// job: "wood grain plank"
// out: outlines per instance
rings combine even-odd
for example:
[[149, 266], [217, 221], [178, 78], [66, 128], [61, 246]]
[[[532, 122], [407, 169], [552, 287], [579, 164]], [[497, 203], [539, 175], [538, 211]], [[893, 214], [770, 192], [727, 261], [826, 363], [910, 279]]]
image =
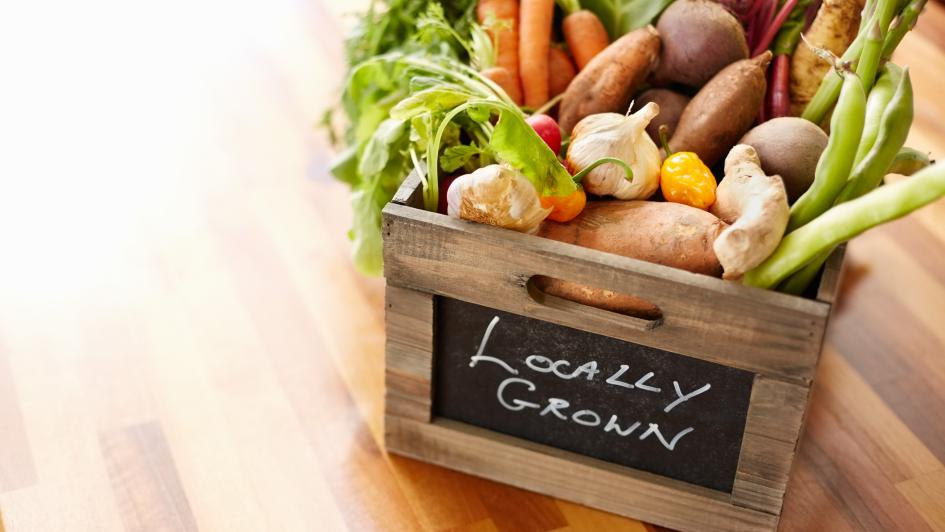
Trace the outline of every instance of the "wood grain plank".
[[842, 532], [850, 532], [860, 529], [853, 509], [844, 504], [840, 492], [836, 490], [834, 477], [837, 473], [834, 469], [824, 465], [823, 451], [812, 441], [806, 441], [800, 448], [798, 463], [794, 470], [784, 503], [781, 525], [781, 530], [826, 530]]
[[574, 531], [585, 530], [593, 530], [621, 532], [648, 532], [647, 527], [642, 523], [631, 519], [627, 519], [585, 506], [566, 501], [559, 500], [555, 502], [569, 525], [561, 530], [570, 530]]
[[166, 439], [158, 423], [152, 422], [136, 425], [102, 433], [100, 439], [102, 449], [125, 531], [175, 530], [182, 531], [197, 531], [197, 525], [188, 501], [184, 492]]
[[897, 484], [897, 489], [907, 498], [923, 517], [931, 528], [935, 530], [945, 530], [945, 469], [917, 477]]
[[388, 416], [386, 423], [389, 431], [388, 448], [395, 452], [418, 458], [480, 476], [529, 488], [554, 496], [566, 495], [571, 501], [592, 503], [598, 507], [680, 529], [724, 530], [739, 529], [773, 529], [777, 522], [777, 516], [731, 506], [721, 493], [602, 462], [447, 420], [424, 423]]
[[[820, 375], [823, 380], [830, 382], [832, 386], [822, 386], [816, 391], [837, 417], [847, 423], [855, 423], [859, 433], [858, 440], [869, 457], [890, 481], [897, 482], [942, 469], [942, 464], [903, 423], [833, 348], [827, 345], [821, 362]], [[812, 424], [807, 430], [813, 430], [817, 425]]]
[[[354, 528], [385, 526], [416, 528], [416, 518], [400, 490], [387, 462], [361, 417], [331, 358], [311, 354], [330, 352], [314, 322], [305, 310], [268, 235], [247, 216], [234, 215], [228, 210], [212, 210], [211, 226], [221, 240], [219, 251], [223, 260], [233, 264], [233, 282], [243, 306], [248, 309], [263, 348], [268, 353], [277, 381], [289, 400], [304, 434], [312, 448], [321, 470], [348, 526]], [[258, 258], [250, 262], [240, 260], [247, 247], [257, 250]], [[324, 437], [326, 427], [337, 427], [338, 440], [329, 440]], [[388, 496], [383, 504], [371, 495], [384, 491]], [[365, 499], [373, 500], [376, 504], [364, 505]]]

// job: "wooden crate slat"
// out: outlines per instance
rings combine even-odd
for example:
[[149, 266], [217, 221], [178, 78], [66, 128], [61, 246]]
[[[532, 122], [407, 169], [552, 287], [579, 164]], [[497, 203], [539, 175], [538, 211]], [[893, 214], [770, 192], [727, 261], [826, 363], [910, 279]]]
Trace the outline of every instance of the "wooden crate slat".
[[761, 376], [757, 376], [754, 381], [745, 431], [792, 444], [796, 443], [803, 420], [809, 394], [811, 388]]
[[433, 334], [433, 295], [388, 285], [386, 289], [386, 361], [385, 365], [386, 407], [389, 412], [416, 420], [429, 421], [432, 408]]
[[746, 432], [743, 437], [738, 470], [732, 493], [732, 503], [773, 513], [780, 514], [781, 508], [796, 450], [796, 442], [785, 442], [760, 435]]
[[779, 516], [729, 504], [726, 494], [596, 460], [445, 419], [437, 419], [432, 423], [418, 422], [390, 415], [385, 418], [387, 447], [390, 451], [486, 478], [569, 500], [681, 530], [727, 531], [738, 530], [774, 530]]
[[[823, 336], [825, 319], [831, 307], [827, 304], [746, 287], [725, 281], [584, 248], [455, 219], [399, 205], [389, 205], [385, 210], [385, 266], [388, 284], [448, 296], [536, 318], [771, 376], [806, 383], [811, 379]], [[663, 309], [663, 323], [647, 331], [618, 313], [604, 319], [599, 312], [582, 312], [541, 305], [529, 295], [525, 285], [532, 275], [546, 275], [635, 295], [652, 301]]]

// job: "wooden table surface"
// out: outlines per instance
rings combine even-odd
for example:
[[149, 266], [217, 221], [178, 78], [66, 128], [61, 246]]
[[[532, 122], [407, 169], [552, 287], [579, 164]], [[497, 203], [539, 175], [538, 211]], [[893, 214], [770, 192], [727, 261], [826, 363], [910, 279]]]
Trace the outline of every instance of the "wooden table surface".
[[[7, 76], [0, 99], [0, 177], [0, 515], [3, 531], [239, 530], [653, 530], [649, 525], [384, 453], [382, 437], [383, 379], [383, 280], [361, 278], [350, 265], [345, 231], [351, 219], [345, 188], [327, 177], [328, 147], [312, 125], [325, 105], [332, 105], [341, 70], [341, 13], [357, 3], [304, 0], [130, 3], [96, 0], [59, 6], [54, 17], [42, 3], [22, 3], [0, 21], [0, 54]], [[820, 367], [809, 422], [784, 508], [783, 530], [945, 530], [945, 202], [858, 238], [850, 247], [847, 276]], [[918, 114], [910, 145], [945, 155], [945, 7], [932, 5], [916, 32], [903, 43], [898, 59], [913, 68]]]

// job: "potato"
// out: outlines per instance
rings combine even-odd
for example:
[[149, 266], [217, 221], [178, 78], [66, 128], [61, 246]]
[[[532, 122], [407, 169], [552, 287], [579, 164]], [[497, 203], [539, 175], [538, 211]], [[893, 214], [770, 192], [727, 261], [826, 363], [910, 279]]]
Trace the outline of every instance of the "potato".
[[708, 0], [677, 0], [668, 7], [659, 18], [657, 28], [663, 42], [660, 64], [654, 76], [656, 82], [662, 84], [674, 82], [693, 87], [701, 87], [724, 67], [736, 61], [749, 58], [749, 51], [744, 30], [738, 20], [719, 3]]
[[[572, 222], [561, 224], [545, 221], [538, 230], [538, 235], [548, 238], [620, 255], [717, 277], [721, 276], [722, 268], [713, 250], [713, 243], [726, 224], [708, 212], [677, 203], [642, 201], [615, 201], [590, 201], [582, 213]], [[557, 279], [538, 278], [535, 285], [547, 294], [616, 312], [649, 318], [658, 317], [660, 311], [650, 303], [634, 296]]]
[[598, 54], [578, 73], [565, 92], [559, 108], [559, 124], [565, 132], [570, 134], [575, 124], [586, 116], [597, 113], [612, 112], [625, 113], [628, 109], [631, 98], [655, 67], [659, 59], [660, 41], [657, 31], [651, 25], [624, 35]]
[[712, 167], [723, 157], [742, 135], [747, 132], [754, 122], [763, 101], [767, 85], [765, 70], [772, 57], [770, 50], [754, 58], [738, 61], [724, 68], [699, 91], [682, 113], [673, 136], [670, 141], [670, 147], [673, 152], [684, 151], [695, 152], [707, 166]]
[[804, 119], [793, 117], [780, 117], [765, 122], [755, 127], [745, 134], [737, 143], [751, 145], [758, 153], [764, 173], [768, 175], [779, 175], [783, 180], [788, 196], [788, 201], [792, 203], [809, 188], [813, 181], [818, 161], [828, 141], [828, 136], [820, 127]]
[[633, 111], [640, 109], [648, 103], [653, 102], [659, 106], [659, 113], [647, 126], [646, 130], [653, 141], [659, 145], [659, 126], [668, 125], [668, 135], [672, 136], [680, 116], [690, 100], [688, 96], [671, 90], [658, 88], [644, 91], [635, 100]]

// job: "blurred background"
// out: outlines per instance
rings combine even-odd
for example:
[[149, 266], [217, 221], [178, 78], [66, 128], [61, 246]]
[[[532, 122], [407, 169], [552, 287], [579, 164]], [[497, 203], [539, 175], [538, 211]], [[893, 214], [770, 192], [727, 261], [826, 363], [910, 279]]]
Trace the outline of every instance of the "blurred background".
[[[273, 0], [129, 2], [94, 0], [85, 2], [19, 2], [0, 6], [0, 421], [0, 530], [204, 530], [451, 529], [505, 530], [598, 529], [653, 530], [647, 525], [383, 453], [383, 280], [363, 278], [351, 267], [346, 232], [351, 220], [346, 189], [326, 172], [331, 153], [326, 138], [315, 126], [323, 110], [336, 104], [343, 71], [342, 44], [347, 13], [365, 7], [366, 0]], [[945, 529], [945, 361], [945, 205], [939, 203], [859, 238], [850, 246], [846, 280], [818, 378], [818, 391], [784, 511], [786, 529]], [[912, 66], [917, 118], [908, 145], [945, 155], [945, 7], [934, 2], [898, 51], [897, 61]]]

